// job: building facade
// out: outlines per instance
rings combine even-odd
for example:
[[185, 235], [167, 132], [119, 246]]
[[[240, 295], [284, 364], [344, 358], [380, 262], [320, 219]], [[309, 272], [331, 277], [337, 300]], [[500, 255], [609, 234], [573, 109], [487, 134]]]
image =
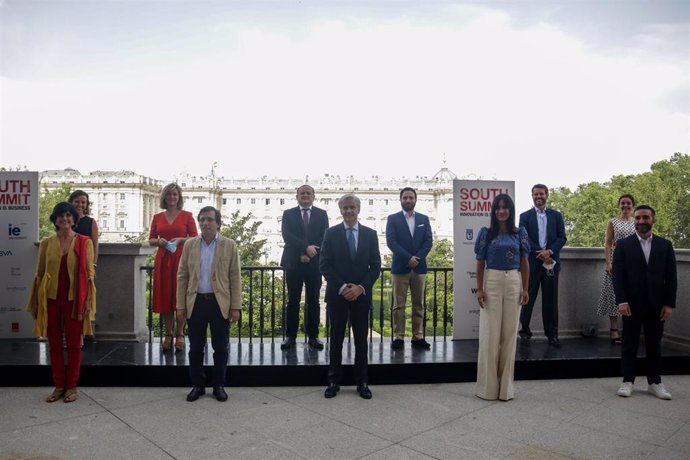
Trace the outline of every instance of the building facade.
[[452, 200], [453, 180], [458, 177], [444, 166], [434, 176], [386, 178], [375, 176], [361, 178], [350, 176], [344, 177], [327, 174], [317, 178], [231, 178], [217, 177], [212, 173], [208, 176], [201, 177], [182, 174], [167, 181], [143, 176], [131, 171], [95, 171], [85, 174], [73, 169], [43, 171], [40, 176], [42, 187], [52, 190], [67, 182], [73, 189], [81, 189], [89, 194], [91, 202], [91, 216], [97, 220], [101, 233], [101, 242], [125, 242], [147, 235], [153, 215], [159, 211], [160, 189], [169, 182], [177, 182], [183, 190], [186, 209], [196, 215], [203, 206], [212, 205], [220, 210], [225, 219], [238, 210], [241, 215], [251, 214], [253, 221], [261, 221], [258, 238], [267, 239], [265, 263], [280, 261], [283, 243], [280, 230], [282, 213], [285, 209], [296, 206], [296, 189], [306, 183], [315, 189], [316, 196], [315, 205], [328, 210], [331, 226], [342, 221], [337, 204], [339, 198], [346, 193], [355, 193], [361, 200], [360, 220], [363, 224], [375, 229], [379, 236], [382, 254], [390, 253], [385, 244], [385, 231], [387, 215], [400, 211], [399, 190], [407, 186], [416, 188], [418, 196], [416, 210], [429, 216], [435, 239], [452, 239], [453, 225]]

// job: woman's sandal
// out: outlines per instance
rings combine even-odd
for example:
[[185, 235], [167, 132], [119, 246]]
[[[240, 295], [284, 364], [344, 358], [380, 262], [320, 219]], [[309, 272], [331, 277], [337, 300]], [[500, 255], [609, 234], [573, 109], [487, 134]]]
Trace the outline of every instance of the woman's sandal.
[[161, 343], [161, 349], [164, 351], [170, 351], [172, 348], [172, 340], [173, 336], [171, 335], [165, 335], [163, 340]]
[[[617, 337], [611, 337], [611, 344], [619, 345], [622, 344], [622, 340], [620, 336], [620, 335]], [[618, 329], [612, 328], [611, 327], [610, 332], [612, 336], [614, 332], [618, 333]]]
[[63, 400], [65, 403], [69, 403], [73, 402], [77, 400], [77, 387], [69, 389], [64, 393], [64, 396]]
[[174, 344], [176, 351], [180, 351], [184, 350], [185, 346], [185, 336], [183, 335], [178, 335], [177, 337], [176, 335], [175, 346]]
[[62, 398], [65, 392], [65, 390], [60, 388], [55, 388], [51, 394], [46, 398], [46, 402], [51, 403], [57, 401], [57, 400]]

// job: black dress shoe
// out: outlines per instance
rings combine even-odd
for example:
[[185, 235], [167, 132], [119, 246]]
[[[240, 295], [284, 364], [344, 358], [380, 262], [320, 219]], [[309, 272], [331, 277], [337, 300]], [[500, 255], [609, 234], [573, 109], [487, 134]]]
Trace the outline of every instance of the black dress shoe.
[[322, 350], [324, 349], [324, 345], [322, 341], [321, 341], [317, 338], [312, 338], [308, 340], [308, 346], [313, 349], [316, 350]]
[[548, 340], [548, 344], [553, 347], [558, 349], [562, 348], [562, 344], [559, 340], [558, 338], [549, 338]]
[[287, 337], [281, 344], [280, 348], [282, 349], [280, 350], [286, 350], [297, 347], [296, 346], [296, 339], [294, 338]]
[[226, 392], [223, 387], [224, 386], [215, 386], [213, 390], [213, 395], [218, 401], [223, 402], [227, 400], [228, 396]]
[[425, 339], [421, 339], [417, 340], [412, 340], [411, 343], [412, 348], [424, 350], [430, 350], [431, 346]]
[[363, 383], [357, 386], [357, 391], [362, 398], [365, 399], [371, 399], [372, 397], [372, 393], [367, 384], [368, 383]]
[[401, 339], [394, 339], [391, 345], [391, 349], [394, 350], [400, 350], [404, 348], [404, 341]]
[[329, 383], [329, 384], [324, 393], [325, 398], [329, 398], [328, 399], [332, 398], [336, 396], [340, 389], [339, 385], [334, 383]]
[[187, 401], [190, 402], [196, 401], [200, 396], [205, 395], [205, 388], [203, 387], [193, 387], [189, 393], [188, 394], [186, 398]]

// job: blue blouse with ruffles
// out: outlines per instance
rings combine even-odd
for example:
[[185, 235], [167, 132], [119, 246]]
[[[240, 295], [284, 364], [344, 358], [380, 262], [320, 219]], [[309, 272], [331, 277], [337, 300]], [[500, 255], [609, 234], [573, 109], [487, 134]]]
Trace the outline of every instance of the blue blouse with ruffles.
[[486, 260], [486, 266], [488, 269], [503, 270], [509, 270], [520, 269], [520, 258], [528, 258], [530, 247], [527, 232], [524, 227], [519, 227], [518, 233], [501, 233], [487, 244], [487, 240], [489, 229], [484, 226], [480, 231], [479, 235], [475, 243], [476, 260]]

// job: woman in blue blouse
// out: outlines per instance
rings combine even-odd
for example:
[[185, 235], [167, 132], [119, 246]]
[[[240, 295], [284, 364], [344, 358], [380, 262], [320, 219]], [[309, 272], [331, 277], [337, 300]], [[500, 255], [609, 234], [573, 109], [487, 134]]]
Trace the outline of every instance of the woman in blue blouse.
[[499, 194], [494, 199], [491, 210], [490, 227], [481, 229], [475, 245], [477, 264], [476, 270], [477, 298], [481, 308], [480, 313], [479, 346], [476, 391], [477, 396], [486, 400], [509, 400], [513, 398], [513, 379], [520, 306], [528, 303], [529, 253], [529, 245], [527, 233], [524, 227], [515, 228], [515, 207], [512, 199], [507, 194]]

